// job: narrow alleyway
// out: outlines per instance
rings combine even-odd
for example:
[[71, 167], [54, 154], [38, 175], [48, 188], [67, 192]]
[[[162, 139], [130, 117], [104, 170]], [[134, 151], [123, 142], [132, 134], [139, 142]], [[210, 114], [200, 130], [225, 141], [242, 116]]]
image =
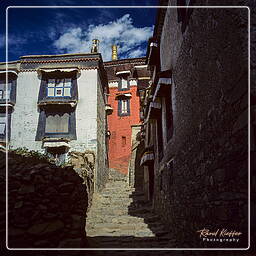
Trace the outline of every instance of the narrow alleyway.
[[175, 241], [167, 231], [165, 231], [164, 225], [159, 221], [159, 217], [150, 211], [150, 205], [143, 200], [143, 194], [134, 191], [134, 188], [130, 188], [125, 180], [115, 177], [110, 179], [105, 188], [100, 194], [94, 194], [92, 205], [87, 217], [86, 231], [88, 239], [89, 247], [106, 248], [149, 248], [153, 247], [158, 248], [166, 248], [175, 247]]

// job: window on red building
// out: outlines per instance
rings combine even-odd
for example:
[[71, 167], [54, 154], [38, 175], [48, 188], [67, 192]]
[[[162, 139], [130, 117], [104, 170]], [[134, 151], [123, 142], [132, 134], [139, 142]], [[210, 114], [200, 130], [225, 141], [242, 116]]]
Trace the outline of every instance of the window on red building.
[[128, 99], [120, 99], [118, 102], [118, 115], [121, 116], [126, 116], [130, 115], [130, 100]]
[[129, 90], [130, 88], [129, 80], [128, 78], [129, 74], [125, 74], [127, 73], [120, 75], [119, 77], [118, 90], [121, 91]]
[[124, 136], [122, 136], [122, 147], [125, 147], [126, 145], [126, 137]]
[[127, 79], [122, 77], [120, 83], [121, 81], [121, 89], [123, 90], [128, 89], [128, 83]]

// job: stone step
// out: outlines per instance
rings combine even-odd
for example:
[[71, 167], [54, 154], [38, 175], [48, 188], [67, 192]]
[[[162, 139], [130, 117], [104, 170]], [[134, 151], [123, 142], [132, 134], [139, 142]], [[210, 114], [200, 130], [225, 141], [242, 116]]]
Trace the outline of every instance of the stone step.
[[87, 218], [89, 219], [85, 222], [87, 223], [91, 223], [92, 219], [94, 224], [97, 221], [107, 221], [107, 223], [116, 223], [120, 225], [123, 224], [130, 224], [128, 223], [134, 224], [141, 223], [145, 223], [143, 218], [134, 217], [125, 215], [121, 216], [112, 216], [114, 215], [110, 216], [105, 217], [105, 216], [94, 218]]
[[129, 213], [128, 209], [126, 209], [122, 207], [118, 208], [111, 209], [109, 208], [105, 209], [107, 208], [103, 209], [105, 208], [93, 209], [89, 214], [88, 212], [88, 217], [95, 217], [93, 216], [102, 214], [106, 216], [110, 217], [125, 215], [129, 215]]
[[108, 202], [104, 201], [100, 202], [102, 203], [97, 202], [94, 207], [98, 209], [103, 209], [107, 207], [119, 208], [120, 207], [130, 207], [131, 203], [130, 202], [116, 201], [110, 201]]
[[112, 222], [120, 224], [124, 224], [131, 223], [135, 224], [143, 222], [144, 224], [144, 220], [145, 219], [136, 217], [130, 216], [126, 216], [122, 217], [118, 217], [112, 220]]
[[98, 198], [98, 202], [96, 201], [95, 200], [95, 205], [101, 204], [114, 203], [125, 203], [125, 204], [129, 203], [131, 205], [133, 204], [133, 200], [131, 198], [125, 197], [101, 197], [103, 198]]
[[94, 223], [86, 225], [86, 228], [94, 229], [98, 229], [99, 231], [107, 229], [120, 230], [132, 230], [136, 231], [136, 230], [140, 231], [145, 230], [149, 230], [148, 227], [148, 225], [144, 223], [138, 223], [135, 225], [129, 224], [125, 224], [119, 225], [116, 223]]
[[122, 198], [120, 197], [125, 198], [132, 198], [131, 195], [131, 193], [126, 191], [118, 191], [118, 194], [116, 190], [112, 191], [104, 191], [101, 195], [100, 197], [105, 198]]
[[[131, 198], [131, 192], [125, 190], [116, 190], [116, 189], [112, 191], [106, 190], [108, 191], [102, 191], [102, 194], [98, 195], [101, 197], [117, 197], [121, 196], [124, 197]], [[116, 192], [118, 191], [118, 193]]]
[[136, 191], [135, 188], [129, 187], [126, 181], [112, 179], [107, 183], [105, 188], [99, 193], [94, 194], [91, 208], [87, 214], [86, 227], [87, 236], [93, 240], [95, 245], [91, 247], [106, 248], [148, 248], [153, 247], [158, 248], [163, 247], [167, 247], [171, 240], [171, 234], [166, 231], [164, 225], [160, 222], [160, 218], [152, 212], [151, 204], [146, 201], [144, 195], [141, 191]]

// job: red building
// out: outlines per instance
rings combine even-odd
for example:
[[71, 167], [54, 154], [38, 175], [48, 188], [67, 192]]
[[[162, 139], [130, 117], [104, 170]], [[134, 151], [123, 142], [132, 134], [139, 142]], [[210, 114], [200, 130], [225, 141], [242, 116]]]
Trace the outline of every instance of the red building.
[[147, 84], [149, 79], [149, 75], [146, 69], [145, 58], [137, 58], [116, 60], [112, 53], [112, 61], [106, 62], [104, 64], [105, 69], [107, 72], [109, 87], [108, 103], [110, 104], [113, 109], [113, 113], [108, 116], [108, 129], [110, 133], [109, 146], [109, 167], [124, 174], [128, 174], [128, 167], [131, 154], [131, 135], [132, 131], [131, 126], [140, 123], [140, 113], [139, 90]]

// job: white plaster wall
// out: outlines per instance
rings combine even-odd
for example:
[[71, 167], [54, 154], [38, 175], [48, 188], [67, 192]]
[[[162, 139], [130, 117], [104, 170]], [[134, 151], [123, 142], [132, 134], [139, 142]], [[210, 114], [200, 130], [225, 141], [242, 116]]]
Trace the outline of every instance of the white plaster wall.
[[23, 72], [19, 73], [17, 80], [17, 86], [16, 103], [12, 114], [11, 121], [11, 134], [10, 147], [12, 148], [25, 147], [31, 150], [35, 150], [43, 152], [42, 145], [41, 141], [35, 141], [35, 138], [37, 129], [39, 113], [37, 109], [37, 102], [39, 91], [40, 85], [40, 81], [36, 71], [32, 72]]
[[87, 149], [94, 150], [96, 153], [97, 133], [97, 70], [91, 69], [93, 70], [81, 70], [81, 74], [77, 81], [78, 85], [78, 103], [76, 109], [76, 127], [77, 139], [70, 142], [71, 147], [70, 151], [79, 151], [83, 152]]
[[[22, 72], [18, 74], [17, 83], [17, 89], [16, 104], [12, 115], [11, 126], [11, 139], [10, 144], [11, 148], [25, 147], [29, 149], [44, 152], [41, 141], [35, 141], [35, 139], [38, 123], [39, 113], [37, 109], [37, 103], [40, 86], [40, 80], [38, 77], [37, 72]], [[97, 70], [82, 70], [77, 82], [78, 82], [78, 102], [76, 110], [76, 126], [77, 140], [70, 141], [71, 151], [85, 151], [86, 149], [90, 149], [96, 151], [97, 135]]]
[[[35, 150], [43, 153], [45, 151], [42, 147], [42, 141], [35, 141], [38, 123], [39, 113], [37, 107], [37, 103], [40, 86], [40, 80], [38, 77], [37, 72], [22, 72], [18, 74], [17, 83], [17, 88], [16, 103], [11, 121], [11, 137], [10, 144], [11, 148], [25, 147], [31, 150]], [[83, 152], [87, 149], [97, 152], [97, 99], [97, 70], [91, 69], [93, 70], [81, 70], [81, 74], [77, 81], [78, 85], [78, 101], [76, 109], [76, 128], [77, 140], [72, 140], [70, 143], [70, 151], [79, 151]]]

